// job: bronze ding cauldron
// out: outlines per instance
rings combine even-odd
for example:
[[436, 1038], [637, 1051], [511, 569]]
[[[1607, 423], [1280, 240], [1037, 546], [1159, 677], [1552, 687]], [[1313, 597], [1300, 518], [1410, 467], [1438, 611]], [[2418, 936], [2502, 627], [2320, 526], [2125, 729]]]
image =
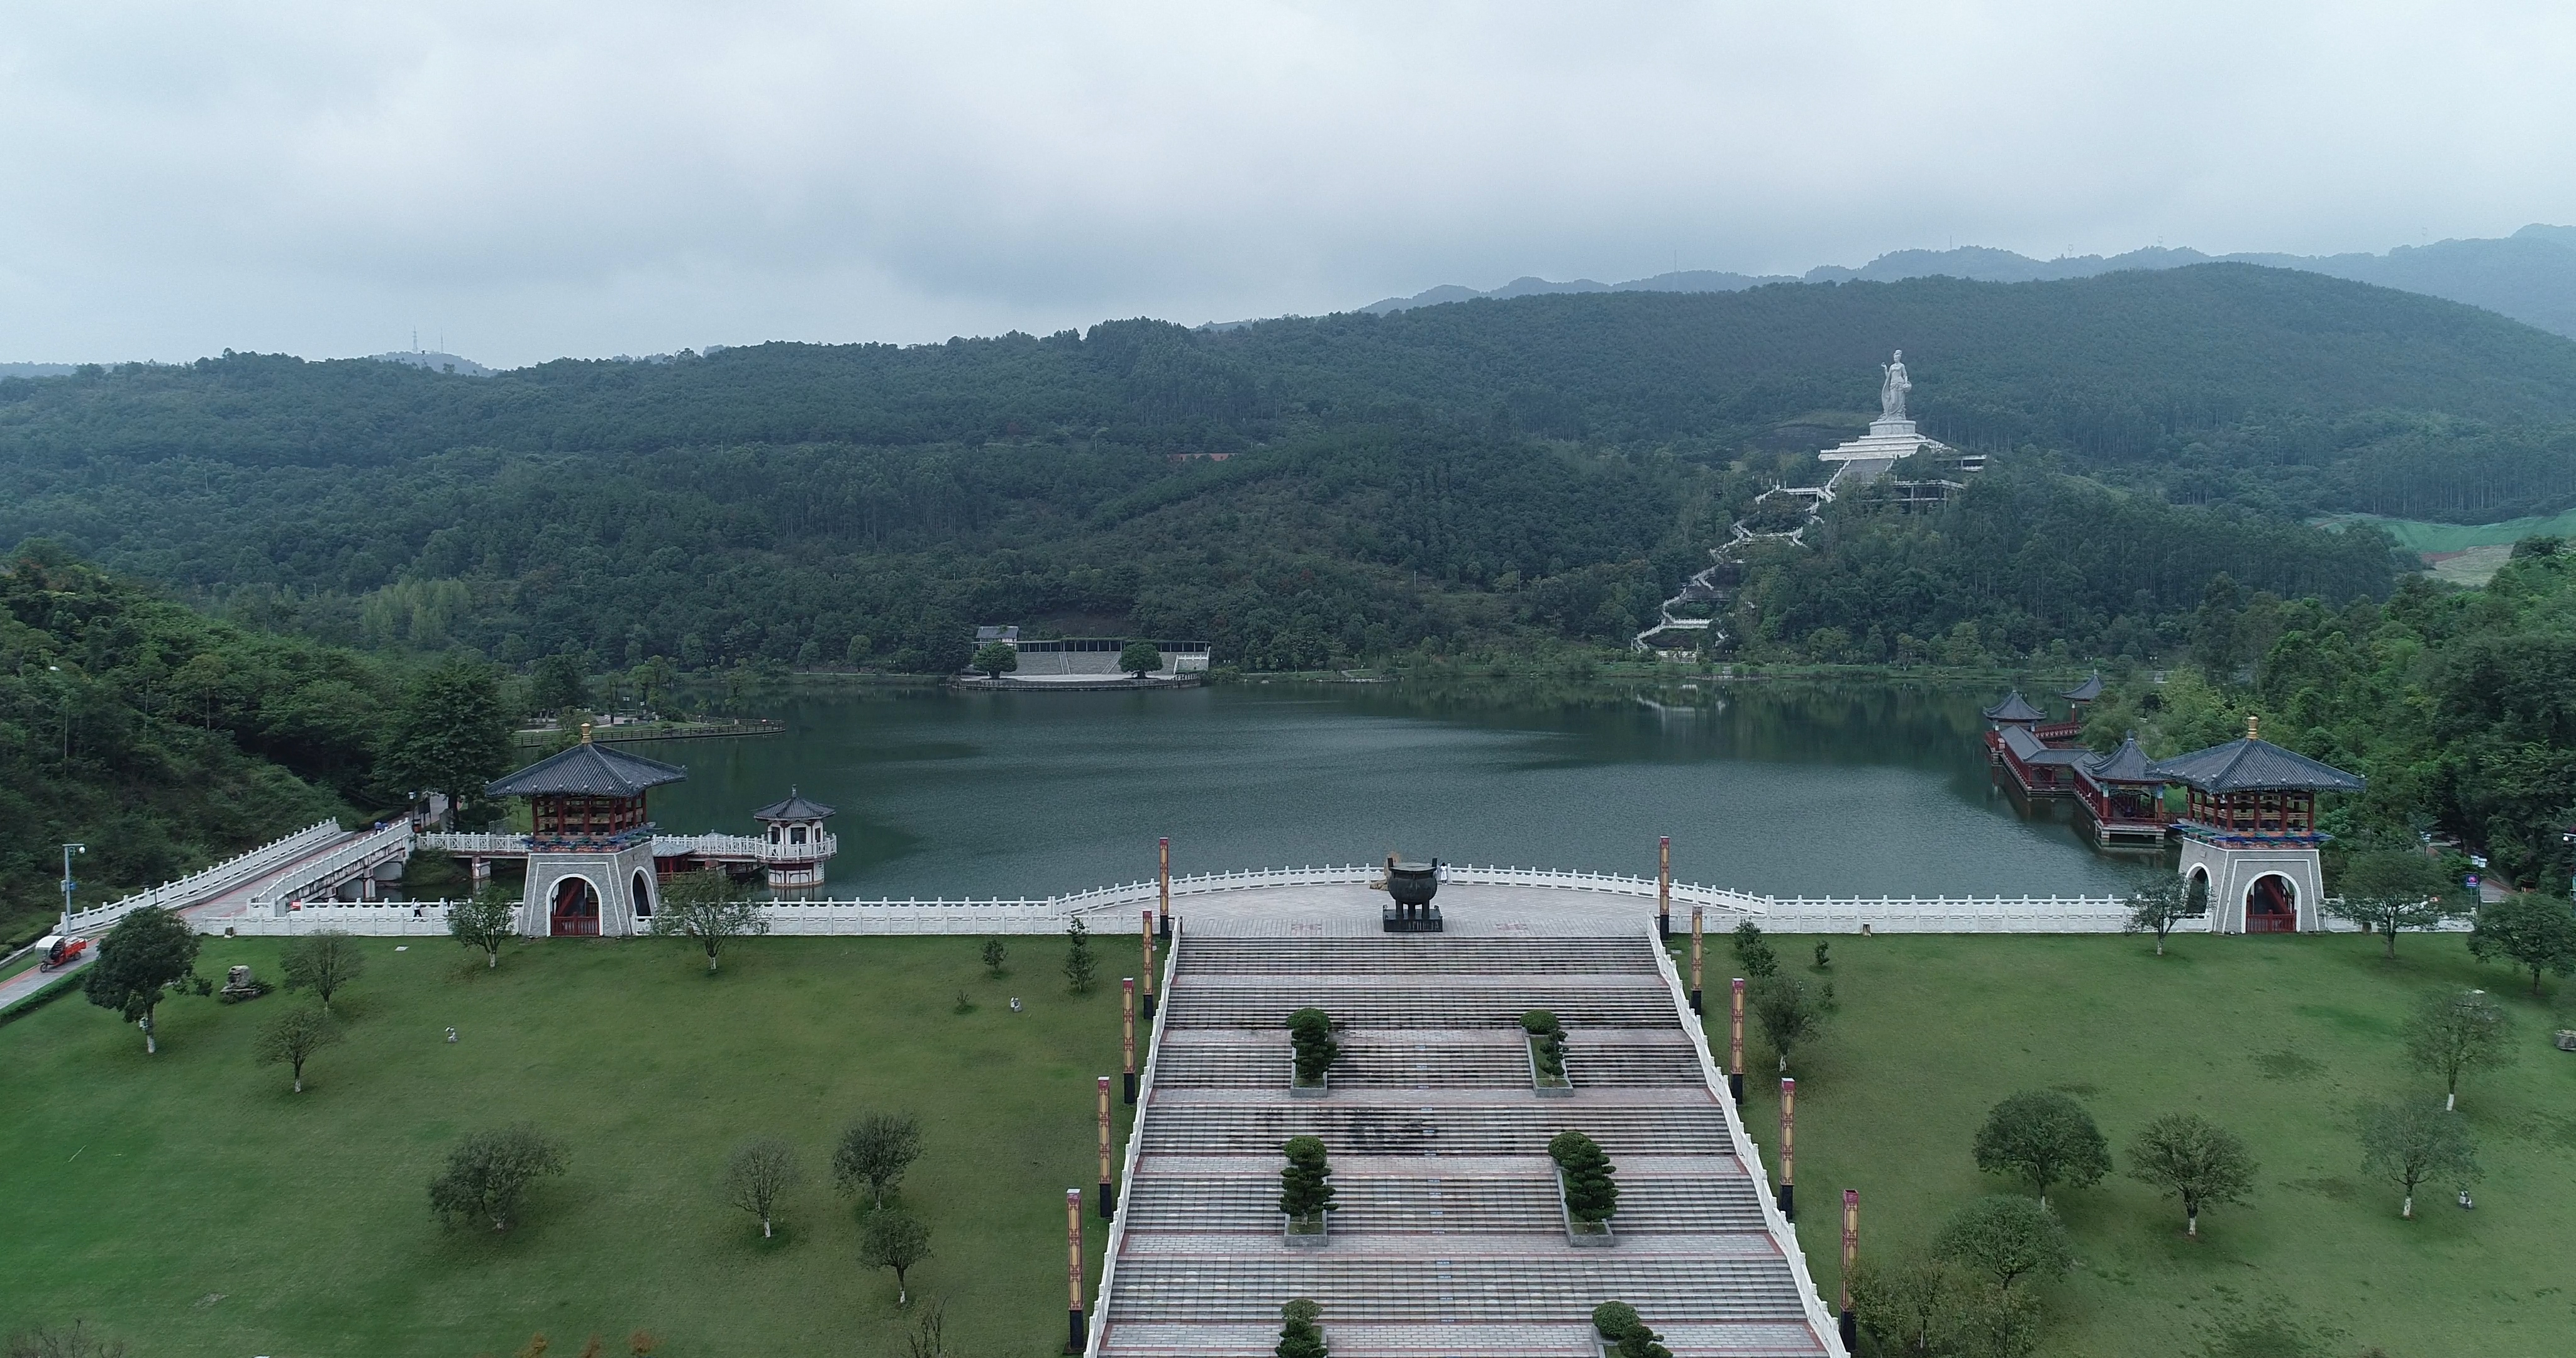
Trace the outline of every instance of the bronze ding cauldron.
[[1382, 923], [1386, 932], [1442, 932], [1440, 913], [1432, 901], [1438, 889], [1438, 859], [1425, 862], [1400, 861], [1391, 853], [1386, 860], [1385, 888], [1393, 903], [1382, 910]]

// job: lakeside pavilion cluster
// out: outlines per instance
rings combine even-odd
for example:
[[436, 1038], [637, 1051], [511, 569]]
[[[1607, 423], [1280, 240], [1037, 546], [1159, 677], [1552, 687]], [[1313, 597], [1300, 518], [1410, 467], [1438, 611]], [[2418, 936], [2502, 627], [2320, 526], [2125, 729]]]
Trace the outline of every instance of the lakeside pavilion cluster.
[[763, 829], [759, 835], [667, 835], [658, 833], [647, 808], [651, 789], [685, 779], [685, 767], [629, 753], [595, 741], [587, 724], [579, 743], [487, 785], [487, 797], [524, 799], [531, 819], [528, 833], [422, 834], [418, 846], [466, 858], [477, 881], [487, 879], [494, 859], [521, 859], [527, 864], [520, 927], [525, 936], [626, 936], [649, 932], [663, 882], [681, 872], [718, 869], [739, 877], [760, 876], [773, 892], [821, 886], [838, 842], [823, 826], [836, 810], [797, 793], [752, 813]]
[[[2016, 690], [1982, 714], [1989, 725], [1984, 740], [1998, 779], [2024, 803], [2070, 799], [2098, 845], [2160, 849], [2173, 839], [2182, 845], [2178, 869], [2211, 914], [2211, 928], [2220, 933], [2302, 932], [2321, 928], [2322, 877], [2318, 849], [2329, 837], [2317, 829], [2316, 802], [2319, 794], [2363, 791], [2365, 779], [2260, 739], [2258, 719], [2248, 717], [2246, 737], [2160, 761], [2148, 759], [2132, 734], [2110, 753], [2097, 753], [2081, 744], [2083, 708], [2103, 692], [2098, 674], [2059, 696], [2070, 705], [2070, 716], [2056, 721]], [[2170, 813], [2165, 792], [2176, 785], [2184, 790], [2182, 814]]]

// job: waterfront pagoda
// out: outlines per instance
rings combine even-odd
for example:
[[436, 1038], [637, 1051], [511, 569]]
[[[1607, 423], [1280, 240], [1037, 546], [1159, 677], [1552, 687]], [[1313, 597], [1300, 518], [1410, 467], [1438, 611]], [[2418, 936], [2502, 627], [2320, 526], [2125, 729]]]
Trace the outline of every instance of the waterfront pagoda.
[[774, 890], [819, 886], [825, 879], [825, 861], [836, 852], [836, 839], [823, 829], [823, 821], [837, 813], [833, 807], [804, 798], [793, 785], [789, 798], [754, 811], [754, 818], [763, 824], [768, 852], [762, 856], [768, 886]]
[[2132, 733], [2111, 753], [2090, 756], [2074, 765], [2074, 798], [2090, 823], [2096, 842], [2104, 846], [2163, 846], [2168, 834], [2162, 799], [2165, 779], [2156, 772]]
[[2178, 870], [2208, 902], [2214, 932], [2295, 932], [2319, 928], [2322, 893], [2318, 847], [2330, 837], [2316, 829], [2316, 797], [2321, 793], [2355, 793], [2364, 789], [2365, 779], [2260, 739], [2258, 719], [2249, 717], [2245, 738], [2155, 763], [2149, 775], [2187, 788], [2185, 816], [2174, 824], [2184, 843]]
[[525, 798], [532, 816], [520, 928], [525, 936], [626, 936], [647, 930], [658, 899], [654, 858], [654, 828], [647, 810], [649, 789], [686, 778], [686, 768], [596, 744], [585, 722], [581, 743], [488, 784], [486, 796]]

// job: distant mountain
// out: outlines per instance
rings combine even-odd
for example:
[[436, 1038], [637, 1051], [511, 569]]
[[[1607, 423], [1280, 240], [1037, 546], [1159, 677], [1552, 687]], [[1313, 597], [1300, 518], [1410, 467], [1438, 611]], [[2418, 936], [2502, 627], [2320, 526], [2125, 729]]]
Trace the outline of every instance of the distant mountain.
[[2127, 270], [2157, 270], [2214, 262], [2239, 262], [2317, 273], [2456, 301], [2483, 308], [2553, 333], [2576, 338], [2576, 227], [2532, 224], [2503, 239], [2454, 239], [2418, 247], [2399, 246], [2382, 255], [2354, 253], [2322, 257], [2246, 252], [2215, 257], [2189, 248], [2146, 248], [2112, 256], [2088, 255], [2041, 260], [1990, 247], [1891, 251], [1858, 268], [1820, 266], [1800, 275], [1755, 276], [1716, 271], [1685, 271], [1611, 284], [1582, 279], [1561, 283], [1525, 276], [1488, 292], [1448, 284], [1407, 297], [1383, 299], [1358, 310], [1379, 314], [1477, 298], [1505, 299], [1538, 294], [1643, 291], [1698, 293], [1736, 291], [1765, 284], [1891, 281], [1940, 275], [1989, 282], [2059, 281]]
[[422, 351], [396, 351], [369, 356], [374, 361], [403, 364], [433, 371], [469, 376], [486, 377], [494, 375], [495, 370], [481, 364], [454, 354]]

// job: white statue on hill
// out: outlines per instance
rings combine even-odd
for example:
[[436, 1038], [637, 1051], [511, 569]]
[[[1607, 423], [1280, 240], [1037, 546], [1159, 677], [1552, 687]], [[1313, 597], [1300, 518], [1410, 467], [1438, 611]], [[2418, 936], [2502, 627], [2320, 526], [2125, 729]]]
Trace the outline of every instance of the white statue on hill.
[[1911, 384], [1902, 360], [1902, 349], [1894, 351], [1894, 362], [1883, 366], [1884, 378], [1881, 393], [1882, 419], [1902, 419], [1906, 417], [1905, 400]]

